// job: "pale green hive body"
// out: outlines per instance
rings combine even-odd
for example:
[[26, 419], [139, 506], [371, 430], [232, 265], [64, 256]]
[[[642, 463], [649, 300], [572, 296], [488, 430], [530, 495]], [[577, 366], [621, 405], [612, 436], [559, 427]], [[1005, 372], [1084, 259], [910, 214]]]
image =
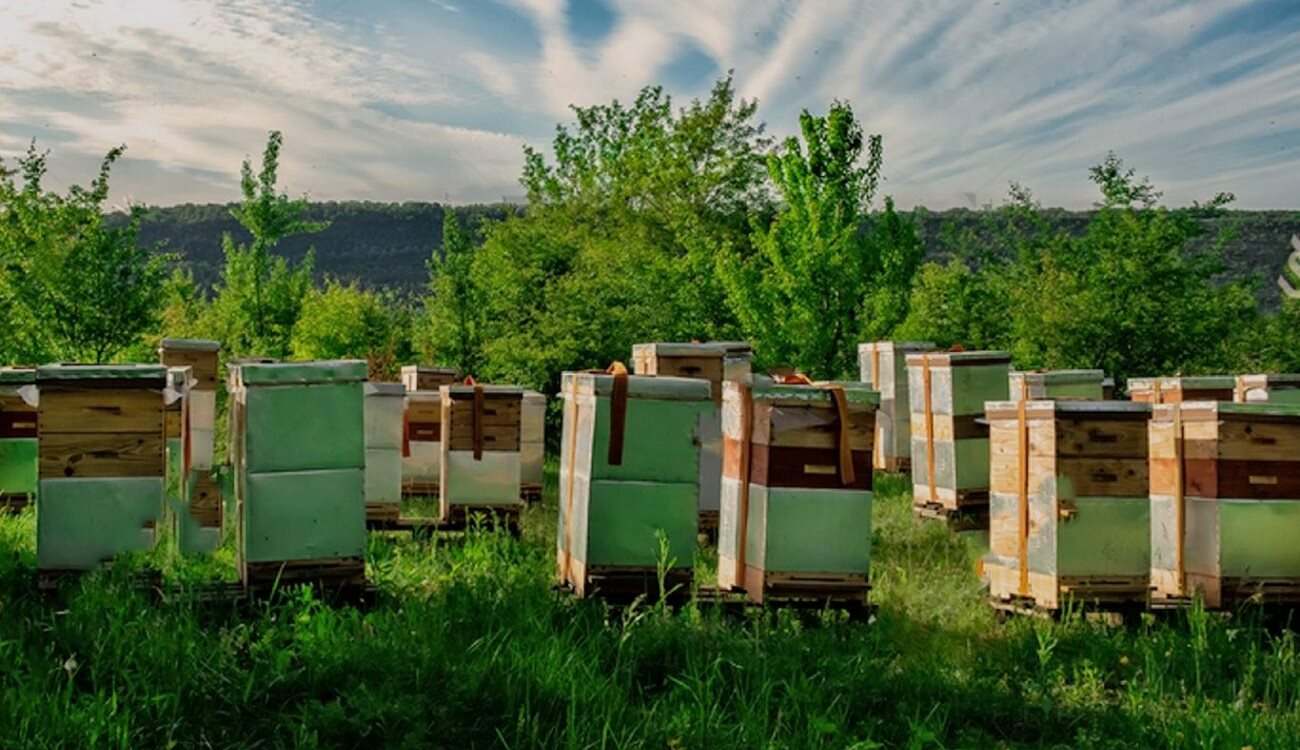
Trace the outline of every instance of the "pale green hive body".
[[366, 544], [364, 487], [366, 463], [362, 382], [366, 376], [365, 362], [344, 361], [272, 364], [248, 364], [239, 366], [238, 385], [244, 423], [235, 489], [240, 496], [241, 558], [248, 563], [363, 557]]
[[693, 568], [698, 514], [699, 460], [698, 433], [701, 416], [714, 411], [709, 381], [686, 378], [628, 376], [629, 390], [621, 466], [608, 463], [612, 376], [564, 373], [561, 396], [565, 399], [560, 476], [558, 546], [562, 554], [572, 541], [572, 558], [589, 568], [655, 568], [660, 556], [660, 533], [666, 538], [668, 555], [678, 568]]
[[1009, 378], [1009, 395], [1012, 400], [1018, 400], [1027, 395], [1028, 400], [1049, 400], [1056, 399], [1079, 400], [1103, 400], [1105, 373], [1100, 370], [1058, 370], [1035, 372], [1011, 372]]
[[934, 342], [892, 342], [884, 341], [859, 344], [860, 379], [880, 394], [875, 443], [875, 465], [877, 469], [899, 470], [911, 456], [911, 417], [907, 355], [935, 350]]

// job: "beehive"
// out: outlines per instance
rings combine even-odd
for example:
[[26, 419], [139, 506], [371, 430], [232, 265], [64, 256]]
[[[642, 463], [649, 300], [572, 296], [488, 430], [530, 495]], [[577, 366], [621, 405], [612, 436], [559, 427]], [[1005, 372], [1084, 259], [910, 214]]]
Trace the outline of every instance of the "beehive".
[[545, 433], [546, 399], [545, 395], [534, 391], [525, 391], [522, 400], [521, 429], [521, 493], [527, 499], [537, 501], [541, 499], [543, 486], [543, 475], [545, 444]]
[[699, 464], [699, 510], [701, 527], [708, 529], [717, 528], [719, 507], [722, 450], [720, 416], [723, 381], [747, 381], [751, 371], [751, 346], [742, 342], [708, 342], [704, 343], [652, 343], [638, 344], [633, 347], [634, 374], [643, 375], [685, 377], [702, 379], [710, 382], [714, 411], [702, 415], [699, 433], [701, 458]]
[[365, 503], [367, 520], [391, 521], [399, 518], [402, 492], [403, 430], [406, 390], [401, 383], [365, 383], [364, 388], [365, 446]]
[[744, 589], [751, 602], [790, 598], [849, 600], [864, 603], [868, 592], [872, 501], [872, 453], [878, 395], [861, 383], [780, 385], [765, 378], [755, 378], [748, 384], [728, 381], [724, 387], [723, 422], [724, 446], [724, 475], [718, 551], [718, 581], [721, 588]]
[[[659, 563], [673, 561], [665, 572], [671, 585], [688, 585], [693, 571], [697, 529], [700, 455], [696, 439], [702, 418], [713, 411], [710, 384], [699, 379], [596, 374], [564, 372], [561, 393], [564, 400], [557, 549], [560, 578], [582, 596], [596, 589], [610, 596], [658, 594], [656, 573]], [[660, 534], [666, 547], [666, 559], [661, 559]]]
[[86, 570], [112, 559], [118, 553], [151, 548], [164, 503], [164, 390], [167, 372], [162, 366], [134, 365], [109, 366], [53, 365], [36, 369], [40, 398], [38, 413], [38, 436], [39, 487], [37, 505], [37, 568], [43, 571]]
[[1157, 404], [1172, 403], [1180, 403], [1186, 401], [1233, 401], [1237, 380], [1232, 376], [1185, 376], [1181, 377], [1133, 378], [1126, 381], [1130, 400], [1137, 402]]
[[289, 363], [248, 363], [233, 365], [231, 453], [235, 477], [241, 581], [251, 587], [304, 580], [350, 585], [363, 582], [366, 539], [364, 487], [365, 455], [363, 384], [368, 370], [363, 360]]
[[1300, 545], [1296, 545], [1296, 530], [1300, 528], [1300, 404], [1185, 402], [1181, 404], [1156, 406], [1150, 425], [1152, 587], [1154, 600], [1178, 599], [1199, 593], [1210, 608], [1229, 607], [1258, 596], [1265, 603], [1300, 603]]
[[1014, 400], [1025, 398], [1029, 400], [1105, 400], [1104, 372], [1100, 370], [1058, 370], [1054, 371], [1011, 372], [1009, 376], [1009, 397]]
[[454, 368], [434, 367], [419, 365], [408, 365], [401, 368], [401, 381], [407, 391], [430, 391], [436, 393], [441, 386], [458, 382], [457, 372]]
[[455, 524], [467, 522], [476, 511], [503, 516], [508, 520], [517, 520], [522, 504], [520, 489], [520, 472], [521, 418], [523, 389], [513, 386], [470, 384], [441, 386], [440, 499], [441, 520]]
[[1241, 375], [1237, 377], [1234, 401], [1241, 403], [1252, 403], [1265, 402], [1279, 404], [1288, 404], [1300, 403], [1300, 374], [1257, 374], [1255, 375]]
[[943, 513], [977, 512], [987, 507], [989, 483], [989, 446], [987, 425], [982, 423], [986, 401], [1006, 401], [1009, 397], [1009, 353], [1000, 351], [975, 351], [907, 355], [911, 412], [914, 500], [919, 509]]
[[441, 406], [442, 396], [438, 390], [408, 390], [405, 399], [404, 438], [402, 447], [401, 476], [403, 494], [417, 496], [436, 496], [439, 490], [441, 455], [442, 417]]
[[1033, 400], [1021, 402], [994, 402], [987, 404], [991, 448], [990, 551], [982, 565], [995, 600], [1030, 599], [1040, 609], [1057, 610], [1070, 600], [1081, 603], [1140, 604], [1146, 601], [1150, 565], [1147, 434], [1151, 405], [1131, 402]]
[[911, 470], [911, 429], [906, 358], [908, 354], [932, 351], [937, 347], [931, 342], [891, 342], [885, 341], [859, 344], [860, 379], [880, 394], [880, 404], [877, 415], [874, 455], [874, 468], [893, 473], [904, 473]]
[[37, 404], [36, 372], [34, 368], [2, 367], [0, 371], [0, 513], [6, 509], [16, 512], [30, 504], [36, 495], [38, 475]]
[[193, 382], [188, 393], [190, 456], [192, 468], [201, 472], [212, 469], [214, 465], [216, 402], [218, 383], [218, 361], [220, 350], [220, 343], [212, 340], [163, 338], [159, 348], [160, 362], [169, 367], [190, 367]]

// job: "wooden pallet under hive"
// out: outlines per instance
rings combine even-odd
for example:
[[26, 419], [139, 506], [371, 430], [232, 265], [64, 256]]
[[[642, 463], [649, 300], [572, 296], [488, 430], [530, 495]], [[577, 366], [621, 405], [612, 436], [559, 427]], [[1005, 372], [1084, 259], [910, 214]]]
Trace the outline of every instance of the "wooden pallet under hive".
[[876, 469], [892, 473], [910, 472], [912, 435], [911, 412], [908, 386], [907, 355], [932, 351], [937, 348], [933, 342], [895, 342], [883, 341], [860, 344], [858, 350], [861, 380], [880, 394], [880, 406], [878, 410], [873, 463]]
[[1208, 608], [1227, 608], [1250, 601], [1266, 604], [1300, 604], [1300, 547], [1294, 542], [1300, 526], [1300, 405], [1263, 403], [1186, 402], [1156, 407], [1150, 424], [1151, 530], [1153, 599], [1158, 602], [1175, 602], [1200, 595]]

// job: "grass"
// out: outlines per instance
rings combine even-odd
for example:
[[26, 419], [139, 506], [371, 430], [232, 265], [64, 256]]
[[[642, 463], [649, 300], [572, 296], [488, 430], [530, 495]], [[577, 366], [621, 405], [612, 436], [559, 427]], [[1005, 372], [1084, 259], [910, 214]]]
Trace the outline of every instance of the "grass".
[[829, 615], [812, 624], [784, 612], [761, 612], [736, 620], [704, 606], [671, 611], [649, 603], [623, 613], [553, 593], [554, 488], [526, 520], [524, 540], [479, 531], [458, 542], [375, 535], [369, 551], [370, 574], [382, 592], [381, 604], [368, 611], [329, 606], [301, 589], [243, 610], [184, 597], [160, 601], [131, 587], [132, 569], [159, 565], [172, 580], [208, 579], [232, 574], [229, 549], [206, 561], [180, 560], [162, 551], [87, 577], [51, 599], [38, 595], [33, 581], [34, 525], [30, 513], [0, 521], [0, 747], [299, 747], [704, 748], [1207, 747], [1293, 747], [1300, 732], [1300, 665], [1294, 634], [1194, 610], [1179, 619], [1116, 629], [1088, 622], [995, 621], [972, 571], [978, 544], [911, 517], [906, 485], [884, 477], [878, 484], [873, 570], [878, 619], [866, 626]]

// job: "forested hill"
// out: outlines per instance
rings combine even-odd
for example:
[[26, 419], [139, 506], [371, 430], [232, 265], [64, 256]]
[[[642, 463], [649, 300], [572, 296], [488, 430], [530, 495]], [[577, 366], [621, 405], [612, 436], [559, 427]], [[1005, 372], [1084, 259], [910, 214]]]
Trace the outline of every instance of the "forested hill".
[[[310, 218], [331, 221], [329, 228], [317, 234], [296, 236], [284, 241], [278, 251], [296, 259], [313, 246], [316, 250], [318, 273], [349, 280], [356, 279], [368, 286], [389, 286], [415, 290], [427, 282], [426, 260], [434, 249], [440, 247], [444, 206], [434, 203], [323, 202], [311, 204]], [[180, 253], [202, 283], [215, 282], [222, 265], [221, 236], [228, 231], [238, 241], [247, 241], [247, 235], [230, 214], [229, 205], [205, 204], [150, 209], [141, 233], [142, 242], [165, 241], [166, 251]], [[1227, 222], [1236, 228], [1224, 254], [1234, 278], [1258, 273], [1265, 282], [1260, 290], [1268, 307], [1275, 305], [1279, 292], [1272, 280], [1279, 273], [1290, 251], [1289, 238], [1300, 231], [1300, 214], [1293, 212], [1261, 212], [1235, 211], [1205, 222], [1212, 231]], [[982, 213], [965, 209], [954, 209], [940, 212], [921, 211], [915, 214], [929, 257], [943, 257], [947, 233], [979, 229]], [[455, 208], [473, 224], [484, 219], [500, 219], [518, 208], [505, 205], [475, 205]], [[1076, 233], [1085, 230], [1090, 213], [1057, 210], [1044, 212], [1053, 222]]]

